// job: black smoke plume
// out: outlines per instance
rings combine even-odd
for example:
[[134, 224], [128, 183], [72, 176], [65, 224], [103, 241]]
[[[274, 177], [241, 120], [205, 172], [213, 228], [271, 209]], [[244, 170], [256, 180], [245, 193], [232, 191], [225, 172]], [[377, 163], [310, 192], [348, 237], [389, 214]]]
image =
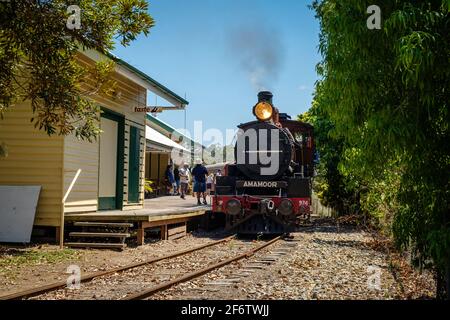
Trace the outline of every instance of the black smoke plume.
[[256, 91], [271, 90], [271, 88], [278, 78], [281, 70], [284, 54], [284, 47], [279, 33], [275, 30], [263, 25], [246, 25], [234, 29], [229, 32], [227, 41], [229, 52], [232, 58], [238, 62], [239, 66], [248, 76], [249, 80]]

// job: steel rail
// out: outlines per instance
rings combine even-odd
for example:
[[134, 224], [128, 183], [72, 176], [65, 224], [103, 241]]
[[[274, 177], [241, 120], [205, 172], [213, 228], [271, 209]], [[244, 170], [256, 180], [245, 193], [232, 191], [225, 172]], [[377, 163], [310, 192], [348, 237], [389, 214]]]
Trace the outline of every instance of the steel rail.
[[[124, 271], [145, 265], [152, 264], [160, 261], [178, 257], [184, 255], [209, 247], [213, 246], [232, 240], [235, 236], [235, 235], [192, 248], [179, 251], [172, 254], [154, 258], [120, 267], [115, 268], [108, 270], [91, 273], [81, 277], [80, 283], [88, 282], [96, 278]], [[39, 295], [66, 287], [67, 285], [67, 281], [61, 281], [42, 286], [6, 295], [0, 296], [0, 300], [15, 300], [27, 298]]]
[[244, 253], [234, 257], [197, 271], [192, 272], [183, 276], [170, 281], [165, 282], [145, 290], [124, 297], [120, 300], [139, 300], [144, 299], [154, 294], [165, 290], [171, 287], [176, 285], [193, 279], [208, 273], [214, 270], [222, 267], [236, 261], [253, 256], [257, 252], [283, 238], [283, 236], [279, 236], [263, 244]]

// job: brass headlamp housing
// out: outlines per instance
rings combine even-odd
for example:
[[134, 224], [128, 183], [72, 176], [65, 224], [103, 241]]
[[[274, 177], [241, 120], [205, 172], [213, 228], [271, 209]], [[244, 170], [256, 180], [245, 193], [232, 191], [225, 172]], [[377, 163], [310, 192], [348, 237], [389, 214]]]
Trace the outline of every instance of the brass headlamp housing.
[[253, 109], [253, 114], [261, 121], [266, 121], [272, 118], [273, 113], [274, 109], [272, 105], [267, 102], [264, 101], [257, 103], [255, 107]]

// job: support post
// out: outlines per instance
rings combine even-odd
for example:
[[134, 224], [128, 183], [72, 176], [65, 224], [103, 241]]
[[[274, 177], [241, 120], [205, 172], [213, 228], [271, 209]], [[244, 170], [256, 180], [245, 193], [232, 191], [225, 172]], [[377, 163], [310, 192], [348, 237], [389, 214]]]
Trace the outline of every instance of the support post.
[[137, 244], [140, 246], [145, 244], [145, 230], [142, 224], [142, 222], [139, 222], [137, 233]]
[[168, 226], [166, 225], [162, 225], [161, 228], [161, 240], [167, 240], [167, 236]]
[[55, 232], [56, 244], [57, 242], [60, 246], [60, 248], [64, 247], [62, 245], [63, 242], [61, 241], [62, 237], [61, 231], [64, 229], [61, 227], [55, 227]]

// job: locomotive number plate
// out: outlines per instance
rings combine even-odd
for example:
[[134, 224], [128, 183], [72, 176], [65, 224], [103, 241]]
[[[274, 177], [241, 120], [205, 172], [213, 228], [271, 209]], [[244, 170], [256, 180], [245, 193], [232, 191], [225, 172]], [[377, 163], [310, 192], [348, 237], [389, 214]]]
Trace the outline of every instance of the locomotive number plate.
[[284, 181], [236, 181], [236, 187], [239, 188], [286, 188], [288, 184]]
[[299, 200], [299, 206], [301, 207], [305, 206], [303, 207], [309, 206], [309, 201], [307, 200]]

